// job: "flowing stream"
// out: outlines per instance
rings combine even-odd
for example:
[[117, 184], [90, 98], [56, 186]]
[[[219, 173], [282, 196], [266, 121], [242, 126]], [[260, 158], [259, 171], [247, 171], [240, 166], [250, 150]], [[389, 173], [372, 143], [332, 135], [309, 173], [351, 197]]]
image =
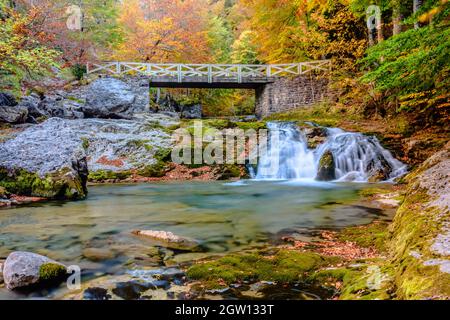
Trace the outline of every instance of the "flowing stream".
[[[259, 165], [253, 179], [234, 182], [167, 182], [127, 185], [123, 184], [90, 186], [88, 198], [83, 201], [56, 201], [0, 210], [0, 261], [13, 251], [29, 251], [42, 254], [68, 265], [79, 265], [83, 271], [82, 281], [107, 275], [117, 277], [131, 272], [138, 274], [152, 268], [163, 268], [221, 254], [278, 244], [283, 235], [293, 235], [303, 240], [313, 239], [318, 229], [337, 229], [348, 226], [366, 224], [376, 219], [390, 219], [392, 212], [369, 207], [359, 201], [359, 191], [367, 187], [365, 183], [350, 183], [345, 181], [367, 181], [376, 170], [388, 170], [387, 178], [391, 179], [404, 173], [405, 166], [393, 158], [389, 152], [382, 148], [376, 139], [355, 133], [350, 133], [337, 129], [327, 129], [327, 139], [315, 149], [308, 149], [306, 135], [293, 124], [272, 122], [268, 124], [271, 138], [277, 136], [278, 140], [271, 139], [266, 152], [260, 159]], [[200, 243], [200, 252], [172, 250], [151, 241], [133, 235], [131, 231], [143, 229], [170, 231], [177, 235], [194, 239]], [[341, 182], [315, 181], [321, 156], [328, 151], [333, 154], [336, 179]], [[26, 293], [12, 292], [0, 287], [0, 298], [22, 298], [31, 297]], [[33, 293], [35, 297], [55, 297], [51, 291]], [[63, 285], [57, 290], [68, 290]]]

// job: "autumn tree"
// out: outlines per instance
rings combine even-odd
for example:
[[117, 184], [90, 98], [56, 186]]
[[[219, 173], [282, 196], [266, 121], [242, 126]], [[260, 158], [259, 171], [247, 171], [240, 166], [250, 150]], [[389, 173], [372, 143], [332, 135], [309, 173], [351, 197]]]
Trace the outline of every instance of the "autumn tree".
[[149, 0], [144, 2], [137, 0], [131, 0], [122, 2], [118, 21], [122, 24], [124, 32], [124, 42], [117, 47], [116, 57], [122, 60], [129, 60], [155, 62], [203, 62], [209, 59], [207, 48], [207, 10], [206, 2], [202, 0]]
[[9, 1], [4, 0], [0, 0], [0, 91], [5, 90], [11, 91], [19, 93], [22, 82], [27, 79], [34, 79], [40, 76], [47, 74], [50, 68], [58, 65], [56, 60], [60, 52], [49, 48], [43, 44], [47, 39], [46, 35], [36, 32], [36, 19], [40, 14], [39, 10], [36, 8], [26, 13], [22, 13], [14, 9], [9, 6]]

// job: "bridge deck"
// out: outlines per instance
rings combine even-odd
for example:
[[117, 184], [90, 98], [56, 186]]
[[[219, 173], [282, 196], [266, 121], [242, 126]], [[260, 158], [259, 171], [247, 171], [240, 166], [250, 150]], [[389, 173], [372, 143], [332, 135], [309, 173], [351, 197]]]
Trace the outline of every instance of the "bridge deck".
[[87, 63], [87, 73], [90, 74], [136, 75], [134, 74], [148, 76], [152, 87], [212, 88], [255, 88], [274, 81], [276, 78], [284, 76], [294, 76], [319, 71], [326, 71], [330, 69], [331, 65], [331, 60], [319, 60], [306, 62], [287, 64], [257, 65], [225, 64], [162, 64], [127, 62], [114, 62], [92, 63]]
[[174, 76], [161, 76], [157, 77], [149, 77], [150, 87], [171, 88], [214, 88], [255, 89], [268, 83], [274, 82], [277, 77], [242, 77], [241, 81], [234, 77], [213, 77], [209, 83], [207, 76], [192, 76], [183, 78], [182, 82], [178, 82], [178, 77]]

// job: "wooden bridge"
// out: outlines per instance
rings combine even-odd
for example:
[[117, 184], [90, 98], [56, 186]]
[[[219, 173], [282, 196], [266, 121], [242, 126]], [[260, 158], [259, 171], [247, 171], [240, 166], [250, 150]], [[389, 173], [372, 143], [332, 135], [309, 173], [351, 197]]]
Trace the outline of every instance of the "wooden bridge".
[[328, 71], [331, 67], [331, 60], [319, 60], [298, 63], [284, 64], [268, 64], [264, 65], [246, 64], [164, 64], [129, 62], [113, 62], [87, 63], [87, 74], [124, 75], [143, 75], [149, 77], [150, 85], [152, 87], [189, 88], [242, 88], [255, 89], [273, 82], [279, 77], [296, 76], [323, 71]]

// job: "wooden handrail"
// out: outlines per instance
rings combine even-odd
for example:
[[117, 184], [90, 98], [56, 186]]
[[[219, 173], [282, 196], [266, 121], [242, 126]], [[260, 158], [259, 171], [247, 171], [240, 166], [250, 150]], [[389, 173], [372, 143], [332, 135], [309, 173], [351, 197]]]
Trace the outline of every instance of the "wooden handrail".
[[326, 71], [331, 69], [331, 60], [318, 60], [298, 63], [282, 64], [266, 64], [262, 65], [250, 64], [184, 64], [160, 63], [120, 62], [116, 61], [112, 62], [88, 63], [86, 69], [88, 74], [98, 73], [101, 74], [115, 74], [117, 75], [135, 73], [152, 77], [175, 77], [178, 82], [182, 82], [184, 78], [193, 77], [205, 77], [208, 83], [214, 82], [214, 78], [231, 78], [240, 83], [247, 77], [276, 77], [292, 75], [299, 75], [315, 71]]

